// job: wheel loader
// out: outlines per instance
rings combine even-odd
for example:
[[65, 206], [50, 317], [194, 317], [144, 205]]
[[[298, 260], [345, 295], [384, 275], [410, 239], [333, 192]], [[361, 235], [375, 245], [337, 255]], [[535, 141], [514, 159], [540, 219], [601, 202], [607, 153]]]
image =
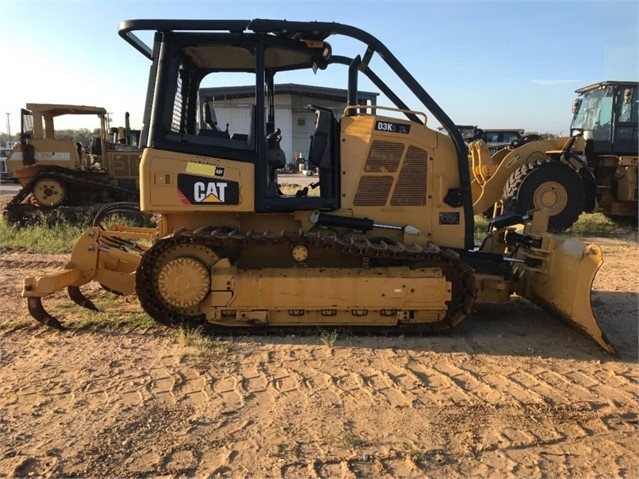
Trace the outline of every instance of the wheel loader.
[[[600, 246], [549, 235], [545, 210], [495, 218], [481, 244], [476, 246], [467, 146], [454, 123], [381, 41], [356, 27], [335, 23], [258, 20], [133, 20], [121, 22], [118, 34], [152, 62], [141, 142], [144, 148], [140, 165], [140, 210], [159, 216], [157, 228], [134, 228], [118, 224], [88, 229], [78, 241], [64, 270], [24, 280], [23, 294], [33, 318], [46, 325], [63, 330], [63, 323], [43, 307], [42, 298], [66, 288], [72, 301], [89, 309], [96, 307], [79, 289], [93, 280], [114, 293], [136, 295], [143, 310], [159, 323], [170, 326], [209, 324], [218, 328], [312, 325], [382, 326], [440, 331], [455, 327], [481, 302], [509, 301], [514, 294], [528, 298], [589, 336], [608, 352], [616, 352], [598, 325], [590, 304], [591, 283], [603, 260]], [[339, 119], [321, 105], [309, 105], [315, 116], [315, 129], [309, 140], [309, 161], [318, 171], [318, 180], [308, 187], [285, 193], [278, 181], [278, 170], [285, 162], [274, 104], [276, 76], [286, 82], [286, 72], [323, 74], [328, 68], [342, 74], [348, 90], [348, 103]], [[198, 90], [203, 81], [227, 72], [242, 72], [253, 77], [255, 91], [250, 130], [220, 135], [199, 127]], [[389, 106], [358, 104], [357, 81], [365, 76], [389, 99]], [[363, 46], [362, 54], [333, 53], [328, 37], [346, 37]], [[419, 99], [420, 109], [409, 108], [390, 85], [400, 85]], [[373, 65], [379, 63], [394, 75], [392, 84], [375, 73]], [[445, 128], [447, 135], [427, 127], [430, 114]], [[136, 32], [155, 32], [152, 46], [142, 42]]]
[[[116, 201], [135, 200], [139, 197], [137, 176], [141, 151], [137, 145], [137, 133], [130, 129], [128, 112], [125, 118], [125, 127], [109, 128], [106, 108], [80, 105], [46, 104], [31, 103], [21, 110], [21, 126], [20, 142], [15, 145], [6, 163], [9, 171], [22, 188], [7, 206], [4, 212], [5, 221], [18, 225], [38, 221], [64, 207], [84, 210], [94, 205]], [[98, 116], [101, 135], [93, 138], [90, 145], [84, 145], [71, 139], [63, 139], [56, 136], [55, 119], [67, 115]]]
[[526, 137], [512, 143], [510, 147], [491, 154], [488, 147], [480, 141], [470, 145], [474, 204], [476, 214], [491, 211], [494, 204], [499, 202], [502, 212], [524, 213], [534, 208], [546, 208], [550, 216], [549, 223], [551, 230], [560, 231], [569, 228], [583, 212], [600, 212], [615, 220], [621, 219], [637, 221], [638, 209], [637, 183], [639, 138], [638, 131], [639, 94], [637, 82], [619, 81], [604, 81], [577, 90], [579, 97], [573, 103], [573, 117], [570, 137], [543, 140], [538, 137]]

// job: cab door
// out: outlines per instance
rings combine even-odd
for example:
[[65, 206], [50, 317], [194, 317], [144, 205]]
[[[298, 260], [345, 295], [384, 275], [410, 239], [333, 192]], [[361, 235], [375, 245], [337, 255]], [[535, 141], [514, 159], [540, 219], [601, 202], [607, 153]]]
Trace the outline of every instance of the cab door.
[[634, 87], [626, 86], [622, 86], [618, 88], [615, 96], [615, 102], [614, 113], [615, 117], [612, 141], [612, 153], [619, 155], [637, 155], [638, 151], [639, 138], [638, 133], [638, 121], [639, 101], [638, 88], [636, 84]]

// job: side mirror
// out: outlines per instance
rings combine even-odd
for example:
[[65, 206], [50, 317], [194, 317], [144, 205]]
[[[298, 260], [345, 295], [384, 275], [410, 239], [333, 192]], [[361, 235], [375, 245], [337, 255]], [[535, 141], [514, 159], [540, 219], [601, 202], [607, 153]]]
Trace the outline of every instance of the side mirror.
[[475, 131], [471, 130], [464, 130], [460, 133], [465, 142], [466, 141], [468, 142], [474, 139], [476, 135]]
[[633, 94], [633, 89], [632, 89], [629, 88], [624, 90], [624, 103], [627, 104], [631, 103]]
[[571, 129], [571, 136], [574, 137], [579, 137], [584, 135], [585, 130], [582, 128], [575, 128]]
[[573, 100], [572, 107], [572, 113], [575, 114], [579, 111], [580, 108], [582, 103], [582, 99], [580, 98], [576, 98], [578, 99]]

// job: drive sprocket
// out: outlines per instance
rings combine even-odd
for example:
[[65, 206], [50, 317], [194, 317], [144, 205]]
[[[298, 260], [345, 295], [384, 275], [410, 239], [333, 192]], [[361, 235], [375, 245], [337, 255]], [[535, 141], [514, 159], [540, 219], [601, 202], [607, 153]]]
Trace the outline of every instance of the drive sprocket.
[[67, 190], [64, 184], [60, 179], [52, 177], [43, 177], [34, 183], [31, 195], [39, 206], [50, 208], [55, 208], [64, 205], [67, 198]]

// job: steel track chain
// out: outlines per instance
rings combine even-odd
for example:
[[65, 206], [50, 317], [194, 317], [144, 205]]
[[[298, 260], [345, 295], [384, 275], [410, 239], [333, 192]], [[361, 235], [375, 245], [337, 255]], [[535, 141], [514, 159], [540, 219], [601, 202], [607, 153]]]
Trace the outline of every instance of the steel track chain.
[[[77, 172], [58, 167], [52, 167], [52, 168], [39, 173], [30, 180], [12, 199], [6, 206], [3, 213], [5, 220], [9, 223], [14, 223], [18, 222], [20, 218], [16, 217], [16, 208], [24, 202], [31, 194], [38, 181], [45, 178], [52, 178], [58, 181], [67, 189], [74, 190], [70, 193], [78, 196], [78, 192], [87, 190], [89, 188], [98, 191], [108, 191], [110, 197], [109, 201], [139, 201], [139, 191], [115, 186], [108, 183], [90, 178], [82, 171]], [[92, 204], [77, 205], [71, 206], [65, 205], [55, 208], [49, 208], [43, 207], [34, 203], [38, 210], [44, 213], [65, 208], [77, 208], [81, 210], [87, 210], [92, 208]], [[83, 198], [75, 198], [71, 203], [76, 203]], [[93, 205], [98, 205], [97, 201]]]
[[439, 322], [417, 325], [430, 331], [439, 331], [455, 327], [470, 313], [476, 294], [473, 270], [461, 261], [455, 252], [448, 250], [441, 250], [435, 246], [425, 248], [418, 245], [407, 246], [400, 244], [372, 243], [366, 239], [359, 237], [341, 238], [335, 234], [326, 234], [303, 232], [282, 232], [278, 233], [266, 232], [257, 233], [253, 232], [242, 233], [237, 230], [210, 227], [197, 230], [186, 230], [178, 231], [158, 241], [144, 253], [136, 271], [136, 294], [147, 313], [158, 322], [172, 327], [187, 324], [197, 324], [206, 321], [203, 314], [191, 316], [170, 309], [161, 300], [158, 293], [154, 288], [154, 268], [158, 259], [168, 250], [182, 244], [199, 245], [216, 251], [225, 250], [240, 250], [244, 248], [283, 244], [291, 247], [298, 245], [334, 251], [362, 258], [364, 265], [369, 258], [382, 258], [407, 262], [412, 269], [422, 268], [439, 267], [448, 281], [452, 283], [452, 300], [448, 302], [446, 316]]

